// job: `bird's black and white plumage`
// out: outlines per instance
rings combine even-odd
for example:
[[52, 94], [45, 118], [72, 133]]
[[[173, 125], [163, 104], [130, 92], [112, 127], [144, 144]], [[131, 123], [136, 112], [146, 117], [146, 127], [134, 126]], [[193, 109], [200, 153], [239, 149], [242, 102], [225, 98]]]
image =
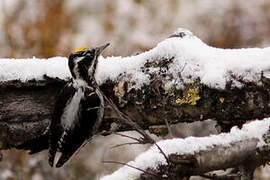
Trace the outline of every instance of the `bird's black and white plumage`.
[[60, 157], [56, 164], [56, 167], [61, 167], [85, 142], [95, 134], [98, 129], [103, 117], [104, 106], [103, 97], [96, 83], [94, 75], [99, 55], [109, 44], [103, 46], [91, 49], [81, 50], [70, 55], [68, 63], [70, 71], [72, 75], [72, 79], [61, 91], [56, 101], [49, 130], [49, 165], [54, 166], [56, 152], [61, 152]]

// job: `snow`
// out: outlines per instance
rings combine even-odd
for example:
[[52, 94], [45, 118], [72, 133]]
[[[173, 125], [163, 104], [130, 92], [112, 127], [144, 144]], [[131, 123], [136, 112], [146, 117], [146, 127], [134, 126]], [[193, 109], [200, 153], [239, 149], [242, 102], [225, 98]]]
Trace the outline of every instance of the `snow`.
[[14, 177], [14, 176], [13, 172], [7, 169], [5, 170], [3, 170], [0, 175], [1, 179], [5, 180], [6, 179], [13, 179]]
[[[241, 77], [245, 80], [260, 84], [261, 72], [263, 71], [265, 76], [269, 75], [270, 63], [270, 48], [225, 49], [222, 49], [209, 46], [203, 42], [189, 31], [185, 29], [180, 28], [173, 35], [184, 34], [183, 38], [175, 37], [168, 38], [158, 44], [155, 48], [135, 56], [123, 57], [100, 57], [95, 78], [100, 85], [108, 80], [117, 81], [120, 77], [133, 83], [134, 88], [140, 88], [141, 86], [150, 82], [150, 75], [143, 72], [142, 68], [146, 62], [157, 62], [167, 58], [174, 58], [172, 63], [169, 65], [169, 69], [166, 73], [167, 75], [171, 74], [175, 84], [179, 85], [183, 84], [182, 79], [187, 83], [194, 81], [194, 79], [200, 78], [201, 82], [213, 88], [224, 89], [227, 81], [232, 80], [232, 86], [241, 87], [241, 83], [229, 76], [232, 71], [235, 77]], [[66, 79], [70, 77], [67, 65], [66, 58], [61, 57], [57, 57], [46, 60], [42, 59], [9, 60], [7, 59], [0, 59], [0, 81], [7, 81], [17, 79], [23, 81], [27, 81], [33, 79], [42, 80], [44, 75], [51, 77], [57, 77], [61, 79]], [[154, 74], [159, 71], [159, 67], [150, 67], [149, 71]], [[180, 71], [182, 78], [179, 78]]]
[[26, 82], [32, 80], [44, 80], [44, 76], [47, 76], [53, 78], [57, 78], [65, 80], [71, 77], [71, 75], [68, 69], [67, 62], [67, 58], [63, 57], [55, 57], [47, 59], [40, 59], [33, 57], [34, 58], [24, 59], [0, 59], [0, 81], [3, 82], [17, 80], [21, 80], [19, 81]]
[[[258, 48], [236, 49], [223, 49], [211, 47], [204, 43], [189, 31], [181, 28], [173, 34], [185, 33], [184, 38], [175, 37], [167, 39], [159, 43], [156, 47], [151, 50], [136, 56], [126, 57], [113, 57], [101, 59], [98, 65], [96, 78], [99, 83], [103, 83], [106, 79], [115, 80], [121, 75], [125, 74], [128, 79], [133, 82], [136, 83], [135, 88], [140, 88], [142, 85], [150, 82], [149, 75], [142, 73], [141, 69], [146, 61], [159, 61], [163, 58], [170, 58], [174, 57], [174, 61], [167, 74], [172, 74], [175, 81], [179, 84], [181, 83], [179, 76], [179, 71], [183, 71], [181, 73], [184, 82], [192, 82], [195, 78], [200, 78], [202, 83], [207, 85], [213, 88], [217, 88], [221, 89], [225, 88], [226, 83], [228, 80], [232, 80], [234, 86], [241, 87], [240, 83], [233, 79], [228, 79], [233, 71], [236, 77], [240, 76], [245, 80], [251, 81], [259, 84], [262, 70], [265, 74], [269, 73], [270, 65], [269, 54], [270, 56], [270, 48]], [[154, 67], [150, 70], [154, 71]]]
[[[173, 154], [193, 154], [200, 151], [206, 150], [212, 147], [217, 146], [230, 147], [231, 144], [236, 142], [243, 141], [248, 139], [255, 138], [259, 140], [257, 146], [259, 147], [265, 144], [262, 138], [263, 134], [264, 134], [268, 131], [270, 123], [270, 117], [262, 120], [257, 120], [244, 125], [242, 129], [235, 127], [228, 133], [224, 133], [217, 135], [213, 135], [206, 137], [190, 137], [183, 139], [178, 138], [166, 140], [161, 141], [157, 143], [166, 155]], [[143, 153], [138, 156], [135, 160], [128, 163], [129, 165], [145, 170], [148, 168], [155, 168], [159, 165], [167, 163], [163, 155], [160, 153], [158, 148], [154, 144], [150, 149]], [[127, 167], [129, 166], [124, 166], [110, 175], [105, 176], [100, 179], [103, 180], [129, 180], [138, 178], [142, 172], [133, 168]]]

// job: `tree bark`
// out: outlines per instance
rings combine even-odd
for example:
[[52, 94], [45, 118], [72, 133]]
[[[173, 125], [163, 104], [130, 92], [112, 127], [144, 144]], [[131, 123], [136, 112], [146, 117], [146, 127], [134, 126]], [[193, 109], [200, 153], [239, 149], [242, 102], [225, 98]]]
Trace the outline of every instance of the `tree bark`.
[[198, 152], [193, 155], [186, 155], [172, 154], [169, 156], [170, 164], [168, 165], [162, 165], [155, 169], [150, 168], [146, 171], [150, 173], [141, 173], [141, 179], [153, 179], [153, 173], [160, 176], [166, 174], [171, 177], [166, 178], [172, 180], [177, 180], [186, 177], [203, 175], [208, 172], [225, 169], [239, 167], [249, 168], [250, 169], [249, 173], [253, 176], [254, 169], [260, 166], [266, 162], [264, 158], [258, 154], [257, 144], [258, 140], [256, 138], [237, 142], [232, 144], [228, 147], [219, 146]]
[[[251, 74], [254, 81], [247, 81], [243, 75], [244, 73], [250, 74], [250, 66], [242, 70], [240, 74], [232, 69], [226, 69], [225, 77], [226, 85], [224, 89], [220, 89], [214, 88], [202, 83], [199, 77], [191, 77], [184, 81], [182, 77], [182, 72], [185, 71], [185, 65], [179, 69], [170, 71], [181, 56], [172, 54], [161, 53], [163, 57], [159, 57], [159, 55], [150, 53], [146, 56], [139, 56], [134, 59], [139, 60], [143, 57], [144, 64], [139, 68], [139, 76], [142, 75], [148, 78], [149, 82], [143, 85], [139, 88], [136, 88], [134, 80], [129, 79], [134, 75], [134, 71], [126, 70], [119, 74], [116, 81], [108, 80], [100, 84], [100, 88], [108, 99], [112, 100], [119, 110], [127, 115], [142, 128], [151, 132], [164, 134], [165, 133], [160, 126], [166, 126], [166, 121], [170, 124], [174, 124], [182, 122], [192, 122], [210, 119], [215, 120], [220, 127], [222, 131], [229, 131], [231, 127], [236, 125], [240, 126], [247, 121], [254, 119], [261, 119], [269, 116], [270, 112], [270, 79], [265, 76], [269, 71], [270, 67], [257, 68], [258, 72]], [[51, 113], [57, 94], [66, 82], [60, 79], [44, 75], [43, 80], [35, 81], [22, 82], [18, 80], [0, 82], [0, 131], [2, 135], [2, 148], [13, 147], [33, 137], [39, 136], [45, 130], [49, 123], [51, 118]], [[191, 32], [182, 30], [170, 36], [174, 41], [165, 42], [165, 46], [157, 47], [158, 52], [169, 51], [171, 45], [175, 45], [176, 42], [189, 41], [198, 45], [202, 46], [204, 51], [206, 45], [202, 45], [202, 42], [194, 37]], [[109, 131], [113, 123], [117, 123], [119, 127], [119, 131], [131, 130], [133, 128], [120, 122], [117, 115], [108, 104], [105, 104], [105, 113], [102, 125], [99, 131]], [[187, 57], [186, 63], [190, 63], [198, 68], [204, 68], [207, 57], [201, 63], [197, 65]], [[48, 61], [45, 65], [50, 67], [54, 67], [56, 71], [61, 70], [68, 70], [68, 68], [56, 68], [54, 61]], [[180, 46], [179, 48], [191, 48], [187, 42], [187, 47]], [[226, 56], [227, 50], [223, 58], [229, 58], [232, 56]], [[51, 68], [44, 68], [45, 73]], [[243, 86], [235, 86], [235, 84], [240, 84]], [[250, 58], [247, 52], [246, 58]], [[222, 56], [216, 56], [216, 58], [222, 58]], [[24, 73], [28, 74], [30, 69]], [[197, 58], [202, 58], [199, 54]], [[110, 68], [110, 66], [105, 66], [105, 68]]]
[[[269, 126], [270, 122], [269, 117], [260, 122], [259, 121], [251, 122], [241, 129], [235, 129], [229, 133], [225, 133], [208, 137], [190, 137], [183, 139], [170, 139], [159, 141], [146, 151], [139, 155], [134, 160], [127, 163], [121, 168], [109, 175], [102, 177], [101, 180], [117, 179], [122, 180], [131, 178], [135, 179], [150, 180], [183, 180], [193, 176], [200, 176], [212, 179], [221, 179], [225, 180], [238, 179], [244, 179], [249, 180], [253, 179], [253, 173], [256, 168], [269, 162], [270, 158], [269, 154], [270, 150], [268, 142], [269, 142]], [[221, 170], [225, 170], [229, 168], [233, 168], [230, 173], [229, 171], [223, 174], [215, 175], [212, 171]], [[118, 163], [111, 161], [107, 161], [107, 163]]]
[[[190, 84], [184, 84], [184, 89], [179, 89], [173, 88], [169, 91], [165, 91], [161, 80], [157, 77], [153, 77], [149, 85], [145, 85], [140, 89], [128, 89], [129, 82], [120, 79], [116, 82], [108, 81], [100, 86], [105, 95], [115, 103], [121, 112], [126, 114], [142, 128], [151, 132], [165, 134], [159, 127], [166, 125], [165, 120], [172, 124], [183, 122], [194, 122], [209, 119], [213, 119], [222, 127], [223, 131], [228, 131], [232, 126], [236, 125], [240, 126], [250, 119], [261, 119], [269, 116], [270, 110], [269, 97], [270, 99], [270, 85], [269, 80], [262, 74], [261, 79], [262, 85], [246, 82], [239, 80], [242, 83], [247, 83], [241, 88], [230, 87], [228, 83], [227, 89], [221, 90], [212, 88], [200, 83], [199, 79]], [[49, 123], [56, 95], [66, 82], [56, 78], [45, 77], [44, 81], [32, 81], [28, 82], [12, 81], [0, 83], [0, 128], [2, 149], [16, 146], [26, 141], [30, 138], [38, 136], [45, 130]], [[100, 131], [109, 131], [114, 122], [120, 125], [119, 131], [131, 130], [133, 128], [119, 122], [118, 117], [112, 109], [106, 104], [104, 119]], [[149, 63], [145, 68], [149, 67]]]
[[[187, 84], [184, 90], [174, 90], [174, 97], [168, 94], [161, 91], [161, 84], [154, 79], [149, 86], [146, 86], [139, 90], [134, 90], [127, 92], [126, 82], [108, 82], [102, 85], [101, 89], [108, 98], [112, 99], [121, 111], [125, 113], [144, 129], [149, 129], [153, 132], [159, 132], [159, 125], [165, 126], [165, 118], [171, 124], [183, 122], [193, 122], [208, 119], [213, 119], [226, 130], [235, 125], [241, 125], [247, 121], [253, 119], [260, 119], [269, 116], [270, 111], [269, 96], [270, 98], [269, 84], [265, 83], [261, 86], [254, 84], [248, 85], [241, 88], [230, 88], [223, 90], [212, 89], [197, 82], [193, 84]], [[2, 135], [1, 142], [3, 148], [14, 147], [33, 137], [39, 136], [46, 128], [50, 120], [54, 102], [57, 94], [66, 82], [62, 80], [50, 78], [47, 77], [45, 81], [29, 82], [25, 83], [21, 82], [5, 82], [0, 84], [0, 131]], [[105, 116], [100, 130], [109, 131], [113, 122], [119, 123], [117, 116], [108, 105], [106, 105]], [[177, 104], [175, 97], [180, 97], [184, 99], [187, 92], [196, 87], [197, 94], [193, 95], [197, 99], [194, 104], [188, 102], [188, 98], [186, 99], [187, 103]], [[133, 128], [121, 123], [119, 130], [130, 130]]]

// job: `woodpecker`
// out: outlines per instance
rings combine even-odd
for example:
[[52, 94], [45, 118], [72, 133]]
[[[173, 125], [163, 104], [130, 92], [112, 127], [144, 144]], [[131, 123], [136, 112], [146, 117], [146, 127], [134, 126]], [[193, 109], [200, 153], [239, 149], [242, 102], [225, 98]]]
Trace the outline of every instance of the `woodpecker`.
[[58, 95], [52, 115], [52, 120], [49, 127], [49, 153], [48, 157], [49, 165], [53, 167], [55, 163], [55, 157], [57, 152], [61, 153], [61, 154], [55, 166], [60, 167], [64, 165], [76, 151], [96, 133], [103, 118], [104, 106], [104, 101], [95, 79], [95, 72], [99, 56], [104, 49], [109, 46], [109, 43], [99, 47], [88, 49], [84, 48], [76, 51], [69, 56], [68, 60], [68, 64], [72, 77], [71, 81], [66, 84], [66, 85]]

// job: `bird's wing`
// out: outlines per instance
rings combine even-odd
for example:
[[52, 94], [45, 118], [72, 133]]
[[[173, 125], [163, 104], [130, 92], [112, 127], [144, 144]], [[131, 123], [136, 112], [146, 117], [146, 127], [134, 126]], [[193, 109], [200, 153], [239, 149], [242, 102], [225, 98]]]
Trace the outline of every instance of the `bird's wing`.
[[92, 130], [92, 135], [93, 135], [98, 132], [100, 126], [103, 119], [104, 113], [104, 109], [105, 107], [104, 102], [104, 98], [102, 93], [100, 89], [98, 88], [96, 88], [95, 92], [97, 96], [95, 96], [96, 100], [95, 101], [99, 103], [95, 105], [98, 107], [96, 114], [97, 112], [97, 118]]
[[73, 86], [71, 82], [70, 82], [61, 90], [56, 99], [56, 100], [53, 112], [52, 113], [52, 120], [50, 124], [49, 133], [49, 164], [53, 167], [55, 155], [58, 148], [58, 142], [62, 135], [64, 131], [63, 127], [61, 125], [61, 117], [64, 112], [66, 105], [71, 99], [74, 95], [77, 89]]
[[97, 122], [101, 102], [99, 97], [96, 93], [96, 92], [86, 90], [85, 93], [85, 98], [81, 100], [81, 104], [79, 115], [79, 123], [74, 124], [74, 126], [71, 130], [67, 131], [67, 135], [66, 135], [62, 137], [63, 139], [60, 150], [62, 153], [56, 165], [56, 167], [61, 167], [67, 161], [68, 161], [73, 154], [82, 147], [93, 134], [93, 128]]
[[84, 113], [87, 118], [83, 123], [86, 124], [88, 124], [89, 131], [88, 132], [88, 136], [93, 136], [97, 131], [99, 127], [100, 123], [100, 118], [103, 118], [104, 107], [103, 96], [101, 100], [101, 98], [98, 89], [93, 90], [95, 91], [89, 92], [86, 91], [87, 93], [84, 103], [81, 105], [84, 107], [85, 111]]

